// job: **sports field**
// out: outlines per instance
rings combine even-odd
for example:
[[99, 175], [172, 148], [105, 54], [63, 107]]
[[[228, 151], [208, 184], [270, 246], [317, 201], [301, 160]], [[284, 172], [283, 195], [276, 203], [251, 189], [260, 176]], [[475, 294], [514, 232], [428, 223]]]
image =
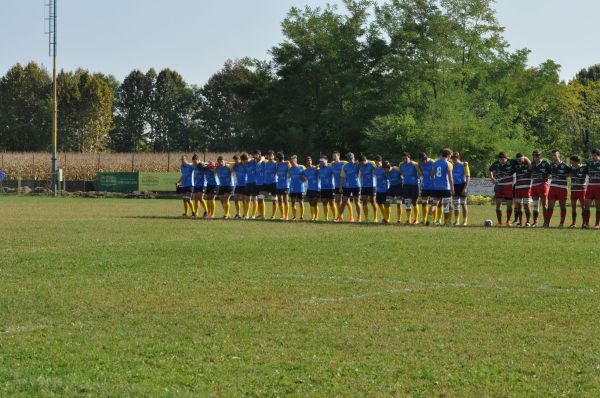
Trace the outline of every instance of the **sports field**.
[[[600, 392], [600, 235], [597, 231], [374, 226], [268, 222], [181, 220], [181, 201], [155, 200], [68, 199], [0, 197], [0, 396], [496, 396], [598, 396]], [[472, 207], [474, 225], [494, 216], [493, 206]]]

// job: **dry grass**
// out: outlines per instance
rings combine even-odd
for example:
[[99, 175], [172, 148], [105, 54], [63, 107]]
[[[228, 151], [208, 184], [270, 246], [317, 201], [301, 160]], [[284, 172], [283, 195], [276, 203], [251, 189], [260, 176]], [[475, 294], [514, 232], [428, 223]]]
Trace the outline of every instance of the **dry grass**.
[[[66, 178], [70, 180], [95, 180], [97, 172], [129, 172], [133, 171], [156, 172], [178, 171], [179, 161], [182, 153], [79, 153], [59, 153], [58, 158], [58, 167], [63, 169]], [[4, 172], [9, 179], [15, 179], [19, 176], [24, 179], [43, 180], [49, 179], [51, 172], [51, 163], [50, 154], [45, 152], [7, 152], [0, 154], [0, 170]], [[220, 154], [212, 153], [200, 154], [204, 160], [214, 160]], [[223, 153], [226, 159], [231, 159], [234, 153]]]

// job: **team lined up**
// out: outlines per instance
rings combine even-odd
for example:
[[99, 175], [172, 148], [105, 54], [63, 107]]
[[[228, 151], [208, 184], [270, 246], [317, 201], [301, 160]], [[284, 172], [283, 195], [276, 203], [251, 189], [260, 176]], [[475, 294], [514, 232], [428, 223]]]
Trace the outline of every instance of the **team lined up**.
[[514, 202], [516, 222], [518, 226], [537, 226], [540, 206], [543, 212], [543, 226], [549, 228], [557, 200], [560, 207], [560, 219], [559, 228], [563, 228], [567, 213], [568, 182], [570, 177], [571, 185], [572, 228], [576, 227], [578, 203], [582, 210], [582, 228], [586, 229], [590, 228], [591, 207], [595, 202], [596, 210], [596, 218], [595, 229], [600, 230], [600, 149], [593, 149], [592, 154], [592, 159], [583, 164], [581, 158], [575, 155], [570, 157], [570, 165], [565, 164], [561, 159], [560, 152], [556, 150], [552, 151], [551, 162], [543, 159], [539, 150], [533, 152], [533, 162], [521, 154], [517, 154], [516, 158], [509, 160], [505, 152], [501, 152], [497, 161], [492, 164], [489, 169], [490, 176], [495, 183], [496, 212], [499, 225], [502, 225], [502, 204], [506, 202], [507, 210], [506, 225], [512, 225], [511, 220]]
[[[460, 208], [463, 216], [462, 225], [467, 225], [468, 214], [467, 199], [470, 176], [469, 163], [461, 161], [459, 153], [444, 148], [440, 154], [440, 159], [434, 160], [421, 153], [418, 161], [413, 161], [409, 153], [404, 153], [399, 166], [394, 166], [377, 155], [372, 161], [361, 155], [357, 160], [353, 153], [348, 153], [345, 161], [340, 160], [340, 152], [334, 152], [331, 161], [325, 156], [321, 156], [317, 165], [313, 164], [312, 156], [306, 156], [303, 165], [299, 164], [297, 155], [292, 155], [287, 161], [283, 153], [269, 151], [265, 157], [257, 150], [252, 158], [244, 152], [229, 163], [220, 155], [215, 162], [202, 163], [195, 154], [190, 164], [184, 155], [181, 160], [181, 178], [178, 184], [184, 200], [184, 216], [196, 216], [202, 205], [205, 217], [214, 218], [217, 197], [222, 205], [225, 219], [231, 217], [230, 200], [233, 195], [236, 212], [235, 218], [254, 219], [266, 219], [266, 201], [270, 197], [272, 201], [271, 219], [275, 218], [278, 210], [280, 220], [289, 220], [292, 211], [291, 220], [304, 220], [304, 198], [308, 200], [312, 222], [320, 219], [318, 203], [323, 202], [324, 220], [344, 221], [344, 212], [348, 210], [348, 222], [379, 221], [379, 212], [383, 223], [391, 223], [391, 204], [397, 203], [397, 222], [401, 223], [405, 209], [405, 224], [438, 224], [451, 222], [451, 210], [454, 203], [454, 224], [459, 224]], [[356, 218], [351, 203], [355, 204]]]

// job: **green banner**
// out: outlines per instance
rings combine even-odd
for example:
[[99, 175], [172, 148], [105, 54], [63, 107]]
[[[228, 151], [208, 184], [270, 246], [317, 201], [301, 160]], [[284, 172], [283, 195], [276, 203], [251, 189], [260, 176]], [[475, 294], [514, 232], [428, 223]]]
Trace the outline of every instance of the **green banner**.
[[138, 178], [138, 173], [97, 173], [97, 187], [98, 191], [115, 192], [130, 192], [137, 191], [139, 183]]
[[175, 185], [180, 177], [180, 173], [149, 173], [139, 172], [139, 191], [152, 192], [171, 192], [175, 191]]

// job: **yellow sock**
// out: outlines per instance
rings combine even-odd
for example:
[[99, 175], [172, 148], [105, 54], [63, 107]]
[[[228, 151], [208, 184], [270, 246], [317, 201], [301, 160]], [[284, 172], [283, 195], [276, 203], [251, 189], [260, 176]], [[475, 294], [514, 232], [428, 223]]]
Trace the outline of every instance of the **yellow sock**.
[[236, 215], [240, 216], [240, 205], [239, 201], [234, 201], [234, 205], [236, 210]]
[[435, 207], [435, 209], [433, 213], [433, 218], [432, 222], [434, 222], [434, 223], [438, 221], [438, 207]]
[[224, 216], [229, 217], [230, 215], [230, 202], [228, 201], [224, 203], [223, 204]]
[[440, 224], [445, 216], [445, 214], [442, 208], [438, 208], [438, 214], [439, 212], [438, 218], [438, 222], [439, 220]]
[[412, 210], [406, 210], [406, 222], [410, 223], [412, 214]]
[[386, 206], [385, 209], [386, 219], [389, 224], [391, 221], [391, 206]]
[[428, 216], [429, 208], [427, 204], [421, 204], [423, 220], [422, 219], [423, 223], [426, 223], [428, 219]]
[[299, 207], [299, 211], [300, 219], [304, 220], [304, 213], [305, 211], [304, 206], [300, 206], [302, 207]]
[[246, 201], [246, 199], [243, 203], [244, 217], [247, 218], [249, 217], [250, 205], [249, 201]]
[[414, 221], [415, 223], [419, 221], [420, 211], [420, 207], [417, 203], [414, 207]]
[[253, 202], [252, 215], [253, 218], [257, 218], [255, 217], [257, 216], [260, 204], [257, 202]]
[[317, 221], [319, 217], [319, 210], [318, 205], [313, 207], [314, 215], [314, 221]]
[[373, 217], [374, 222], [378, 222], [378, 206], [375, 204], [371, 204], [373, 208], [373, 209], [374, 219]]
[[266, 218], [266, 201], [263, 200], [262, 203], [259, 203], [261, 217]]
[[463, 217], [463, 224], [467, 225], [468, 223], [468, 217], [464, 216], [466, 217]]
[[184, 206], [184, 213], [186, 217], [188, 214], [188, 201], [184, 200], [183, 202]]
[[333, 218], [336, 219], [338, 218], [339, 210], [337, 203], [334, 202], [332, 209], [333, 211]]
[[289, 218], [289, 214], [290, 206], [289, 202], [286, 204], [284, 204], [284, 218], [287, 219]]
[[403, 211], [402, 207], [403, 206], [399, 205], [397, 207], [397, 216], [398, 222], [400, 222], [402, 221]]
[[363, 210], [365, 217], [365, 221], [368, 221], [369, 219], [369, 207], [368, 203], [367, 203], [363, 205]]
[[291, 205], [292, 214], [293, 218], [297, 218], [297, 207], [294, 203], [294, 205]]
[[329, 219], [329, 203], [328, 205], [327, 203], [323, 205], [324, 215], [325, 221], [328, 221]]
[[274, 218], [277, 212], [278, 208], [278, 202], [273, 202], [272, 207], [272, 211], [271, 218]]
[[214, 216], [215, 216], [217, 205], [217, 203], [216, 198], [211, 201], [212, 205], [212, 211], [211, 215]]
[[353, 216], [353, 204], [349, 201], [347, 206], [349, 214], [349, 218], [351, 219], [355, 218]]

